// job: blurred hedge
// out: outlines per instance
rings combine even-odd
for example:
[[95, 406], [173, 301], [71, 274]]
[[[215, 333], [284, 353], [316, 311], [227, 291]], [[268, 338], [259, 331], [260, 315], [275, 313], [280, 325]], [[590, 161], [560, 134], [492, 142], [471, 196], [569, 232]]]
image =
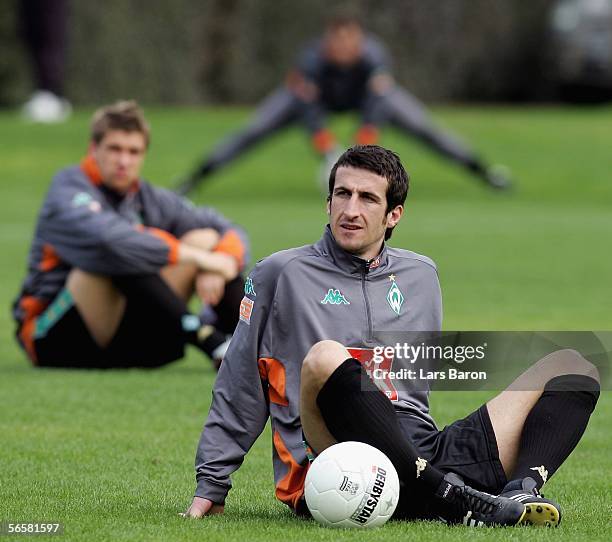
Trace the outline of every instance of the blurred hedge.
[[[539, 78], [548, 10], [555, 0], [435, 0], [356, 0], [350, 3], [331, 0], [109, 0], [97, 2], [71, 0], [67, 95], [77, 104], [95, 104], [121, 97], [133, 97], [147, 103], [255, 102], [280, 81], [303, 40], [317, 35], [330, 11], [348, 7], [362, 17], [371, 31], [382, 37], [392, 51], [397, 78], [426, 101], [531, 99], [545, 94]], [[31, 87], [28, 62], [17, 30], [18, 0], [0, 0], [0, 103], [15, 103], [23, 99]]]

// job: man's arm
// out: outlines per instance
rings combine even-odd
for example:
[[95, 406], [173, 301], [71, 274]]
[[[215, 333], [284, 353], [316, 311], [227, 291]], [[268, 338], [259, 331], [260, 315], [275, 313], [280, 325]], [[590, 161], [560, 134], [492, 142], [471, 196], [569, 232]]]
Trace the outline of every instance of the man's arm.
[[[237, 265], [232, 257], [222, 253], [215, 254], [184, 245], [173, 235], [163, 230], [135, 225], [108, 207], [99, 193], [82, 182], [76, 176], [72, 178], [56, 179], [50, 191], [49, 197], [42, 211], [42, 234], [45, 242], [56, 252], [60, 259], [72, 266], [89, 272], [103, 275], [136, 274], [146, 274], [155, 273], [168, 264], [185, 263], [195, 263], [200, 269], [223, 274], [229, 281], [237, 275]], [[71, 175], [65, 171], [59, 175]]]
[[191, 504], [186, 512], [178, 514], [181, 516], [198, 519], [206, 515], [210, 515], [219, 514], [224, 512], [224, 505], [218, 505], [207, 499], [199, 497], [194, 497]]
[[288, 89], [303, 102], [306, 104], [314, 102], [319, 99], [319, 86], [317, 81], [320, 76], [322, 58], [320, 50], [321, 45], [319, 41], [313, 41], [308, 43], [299, 51], [294, 65], [287, 75], [285, 83]]
[[[145, 200], [145, 207], [150, 207], [157, 210], [156, 216], [147, 217], [154, 225], [171, 233], [179, 239], [190, 231], [209, 228], [216, 231], [219, 235], [219, 240], [212, 249], [213, 252], [228, 255], [235, 259], [240, 272], [249, 264], [250, 248], [248, 238], [244, 230], [232, 222], [222, 214], [211, 207], [195, 206], [188, 200], [168, 190], [148, 186], [143, 193]], [[156, 201], [146, 201], [150, 199]]]
[[389, 52], [382, 42], [372, 35], [366, 37], [364, 44], [363, 58], [368, 70], [369, 77], [368, 82], [370, 90], [379, 94], [386, 92], [393, 83], [393, 79], [391, 69], [391, 58]]
[[366, 95], [361, 108], [361, 125], [356, 135], [356, 141], [360, 144], [377, 144], [379, 137], [379, 126], [388, 121], [388, 115], [385, 104], [386, 98], [395, 86], [394, 78], [391, 73], [391, 65], [389, 53], [382, 43], [372, 36], [368, 36], [364, 42], [363, 60], [367, 68], [368, 78], [366, 84]]
[[77, 172], [65, 169], [54, 180], [47, 199], [41, 213], [41, 235], [45, 242], [56, 252], [60, 259], [71, 266], [93, 273], [105, 275], [126, 274], [146, 274], [156, 272], [165, 265], [177, 262], [179, 242], [171, 236], [160, 235], [159, 232], [138, 227], [108, 207], [102, 195], [94, 188], [80, 178]]
[[265, 270], [265, 262], [257, 265], [250, 277], [252, 286], [246, 294], [241, 307], [241, 317], [217, 377], [213, 391], [213, 399], [205, 426], [200, 439], [196, 456], [196, 473], [197, 487], [192, 504], [186, 513], [190, 518], [220, 511], [219, 507], [213, 507], [213, 503], [222, 506], [231, 487], [230, 475], [240, 467], [246, 454], [263, 430], [269, 415], [267, 397], [259, 372], [258, 361], [260, 354], [266, 352], [268, 347], [265, 343], [271, 335], [270, 324], [272, 316], [275, 281]]

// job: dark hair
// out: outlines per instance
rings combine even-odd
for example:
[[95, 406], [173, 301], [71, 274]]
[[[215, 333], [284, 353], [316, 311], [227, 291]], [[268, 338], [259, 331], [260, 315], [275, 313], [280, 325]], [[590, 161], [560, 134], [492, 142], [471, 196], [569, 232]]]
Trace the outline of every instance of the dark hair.
[[144, 117], [143, 111], [136, 101], [120, 101], [111, 105], [105, 106], [97, 110], [93, 116], [91, 126], [91, 140], [99, 144], [108, 132], [114, 130], [119, 130], [129, 132], [139, 132], [143, 134], [147, 146], [149, 145], [150, 137], [150, 128]]
[[[369, 171], [387, 179], [388, 183], [386, 194], [387, 205], [386, 214], [399, 205], [403, 205], [406, 199], [409, 187], [409, 175], [404, 168], [398, 155], [392, 151], [376, 145], [357, 145], [350, 148], [341, 155], [332, 168], [329, 177], [329, 190], [327, 200], [331, 201], [335, 183], [336, 172], [339, 167], [352, 167]], [[391, 237], [393, 228], [388, 228], [385, 234], [385, 241]]]

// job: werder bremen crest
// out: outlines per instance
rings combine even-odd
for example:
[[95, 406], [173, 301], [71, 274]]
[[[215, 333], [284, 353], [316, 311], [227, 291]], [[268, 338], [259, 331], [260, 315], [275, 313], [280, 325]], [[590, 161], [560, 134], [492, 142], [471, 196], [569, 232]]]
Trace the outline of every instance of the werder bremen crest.
[[330, 288], [324, 298], [319, 302], [322, 304], [329, 304], [338, 305], [342, 304], [346, 305], [350, 305], [350, 303], [338, 289], [334, 289]]
[[391, 286], [387, 294], [386, 298], [391, 309], [398, 315], [400, 315], [401, 309], [404, 301], [404, 297], [395, 280], [395, 275], [389, 275], [389, 279], [391, 282]]

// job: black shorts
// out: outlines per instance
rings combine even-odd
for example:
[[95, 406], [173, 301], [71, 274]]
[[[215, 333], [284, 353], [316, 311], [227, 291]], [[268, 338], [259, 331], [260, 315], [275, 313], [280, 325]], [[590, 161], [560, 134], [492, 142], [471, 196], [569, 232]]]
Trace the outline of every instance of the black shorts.
[[185, 343], [180, 334], [172, 332], [166, 315], [128, 303], [123, 317], [116, 334], [109, 345], [105, 348], [99, 347], [90, 334], [75, 305], [69, 292], [64, 288], [42, 314], [36, 317], [32, 339], [32, 346], [35, 356], [34, 363], [39, 366], [54, 367], [95, 368], [157, 367], [183, 357]]
[[[497, 443], [486, 405], [484, 405], [466, 417], [446, 426], [440, 431], [422, 418], [398, 412], [398, 419], [403, 432], [408, 439], [415, 444], [421, 456], [443, 473], [453, 472], [458, 474], [470, 487], [493, 494], [498, 494], [507, 482], [505, 474], [499, 458]], [[396, 519], [433, 519], [437, 516], [434, 511], [435, 506], [432, 499], [421, 495], [401, 495], [402, 503], [398, 506], [394, 515]]]
[[476, 489], [497, 495], [505, 485], [507, 481], [499, 456], [497, 443], [486, 405], [482, 406], [464, 418], [456, 421], [445, 427], [440, 432], [424, 420], [415, 416], [398, 413], [398, 419], [403, 432], [410, 441], [414, 443], [424, 459], [444, 473], [453, 472], [462, 477], [466, 484]]

